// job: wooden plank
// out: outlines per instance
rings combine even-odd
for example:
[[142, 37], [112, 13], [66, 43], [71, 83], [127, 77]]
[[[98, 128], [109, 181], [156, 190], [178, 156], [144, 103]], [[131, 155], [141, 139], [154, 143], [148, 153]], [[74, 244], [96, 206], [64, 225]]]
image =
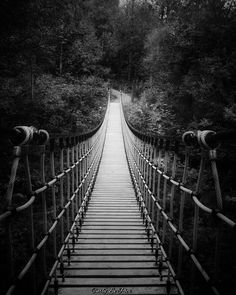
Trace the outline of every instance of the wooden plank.
[[136, 202], [131, 203], [129, 202], [123, 202], [118, 201], [114, 202], [107, 201], [103, 201], [101, 202], [89, 202], [89, 206], [91, 206], [91, 208], [95, 208], [100, 207], [98, 208], [103, 207], [101, 208], [107, 207], [108, 209], [112, 208], [121, 207], [122, 211], [125, 208], [132, 208], [137, 210], [138, 212], [139, 210]]
[[[97, 186], [94, 187], [94, 189], [95, 191], [98, 187], [99, 183], [104, 183], [104, 187], [114, 187], [115, 189], [119, 189], [121, 187], [127, 187], [133, 189], [133, 187], [132, 183], [128, 183], [127, 185], [127, 179], [131, 176], [129, 175], [125, 176], [121, 176], [123, 177], [116, 175], [116, 181], [115, 181], [110, 177], [104, 176], [104, 174], [102, 179], [97, 178], [97, 183], [96, 181]], [[101, 170], [100, 172], [102, 172]]]
[[136, 198], [130, 197], [123, 197], [117, 194], [116, 198], [110, 195], [102, 194], [102, 195], [94, 197], [93, 195], [91, 196], [90, 203], [95, 202], [102, 202], [104, 199], [104, 202], [107, 201], [105, 202], [109, 201], [109, 203], [117, 203], [121, 201], [119, 200], [123, 200], [123, 202], [128, 203], [138, 204]]
[[126, 204], [114, 203], [116, 204], [112, 203], [89, 203], [89, 209], [108, 209], [108, 210], [112, 209], [116, 209], [116, 210], [118, 209], [123, 210], [127, 208], [130, 209], [135, 209], [137, 211], [138, 209], [136, 204]]
[[110, 210], [106, 210], [88, 209], [86, 213], [86, 216], [91, 217], [91, 215], [100, 216], [117, 216], [117, 217], [121, 216], [136, 217], [140, 218], [140, 216], [139, 212], [136, 211], [138, 210], [114, 210], [116, 209]]
[[117, 219], [111, 218], [113, 219], [105, 218], [100, 218], [96, 217], [92, 218], [91, 217], [84, 220], [83, 225], [94, 225], [98, 224], [99, 225], [103, 224], [108, 226], [109, 225], [121, 225], [125, 226], [126, 225], [128, 226], [133, 225], [140, 226], [144, 226], [142, 222], [139, 218], [131, 219], [125, 219], [115, 218]]
[[104, 228], [100, 228], [100, 229], [95, 227], [85, 228], [82, 227], [81, 233], [84, 234], [121, 234], [144, 234], [146, 233], [143, 227], [136, 228], [127, 228], [129, 227], [123, 228], [116, 228], [112, 227]]
[[102, 208], [93, 208], [89, 207], [87, 211], [87, 213], [94, 213], [92, 212], [99, 213], [107, 213], [105, 214], [114, 213], [121, 213], [126, 215], [131, 213], [132, 214], [139, 214], [137, 208], [117, 208], [113, 207], [107, 208], [108, 207]]
[[[138, 209], [134, 210], [135, 209], [126, 209], [128, 210], [124, 209], [120, 210], [115, 208], [113, 210], [107, 209], [108, 210], [104, 209], [88, 208], [86, 215], [97, 214], [105, 212], [108, 214], [110, 213], [111, 214], [115, 212], [117, 212], [121, 215], [126, 215], [127, 217], [136, 216], [140, 216], [140, 213]], [[130, 215], [129, 213], [130, 211]]]
[[79, 238], [77, 243], [80, 244], [86, 243], [91, 244], [127, 244], [149, 244], [147, 240], [148, 239], [134, 239], [136, 238], [130, 239], [123, 239], [115, 238], [117, 239], [111, 238], [96, 238], [98, 239], [90, 238], [91, 239], [85, 238]]
[[112, 189], [106, 189], [97, 190], [99, 189], [94, 189], [92, 193], [94, 198], [98, 197], [105, 196], [108, 198], [113, 198], [114, 196], [119, 197], [126, 199], [127, 199], [131, 200], [135, 195], [134, 191], [131, 191], [134, 189], [128, 189], [130, 190], [124, 189], [126, 190], [117, 189], [115, 190], [111, 188]]
[[147, 238], [148, 237], [144, 234], [133, 234], [131, 235], [130, 233], [124, 234], [118, 234], [120, 233], [114, 234], [110, 234], [106, 233], [102, 234], [85, 234], [81, 233], [78, 238], [79, 239], [117, 239], [130, 240], [139, 239], [146, 240]]
[[[138, 269], [131, 269], [133, 268], [127, 269], [75, 269], [65, 268], [65, 274], [66, 276], [83, 277], [96, 277], [100, 278], [105, 277], [155, 277], [159, 276], [159, 272], [157, 268], [155, 268], [149, 269], [151, 268], [144, 269], [146, 268]], [[162, 272], [163, 276], [167, 276], [168, 274], [167, 268]], [[58, 276], [60, 276], [60, 272], [58, 270]]]
[[[139, 213], [133, 212], [128, 212], [128, 214], [127, 214], [123, 212], [110, 212], [106, 213], [107, 218], [109, 216], [113, 217], [111, 216], [118, 216], [116, 217], [121, 216], [128, 217], [132, 216], [136, 217], [135, 216], [139, 217], [140, 215]], [[88, 216], [88, 217], [92, 215], [93, 216], [103, 216], [104, 214], [104, 212], [100, 211], [101, 212], [97, 211], [89, 213], [91, 212], [88, 209], [88, 213], [87, 211], [86, 216]]]
[[95, 225], [101, 226], [102, 224], [105, 226], [123, 226], [121, 227], [130, 226], [135, 226], [139, 227], [143, 226], [143, 223], [141, 219], [140, 218], [130, 219], [122, 220], [124, 219], [109, 219], [110, 222], [107, 222], [107, 219], [97, 218], [85, 218], [83, 224], [85, 226], [91, 226]]
[[93, 191], [94, 197], [99, 196], [107, 195], [113, 197], [114, 195], [119, 196], [124, 198], [125, 197], [130, 199], [131, 197], [135, 196], [133, 189], [122, 188], [115, 190], [111, 187], [112, 188], [102, 189], [94, 189]]
[[125, 205], [126, 204], [137, 204], [137, 200], [134, 198], [130, 198], [118, 196], [116, 197], [111, 196], [107, 196], [103, 194], [102, 196], [98, 196], [94, 197], [91, 196], [90, 203], [95, 202], [109, 202], [111, 204], [117, 203], [119, 202], [122, 206], [121, 201], [123, 201]]
[[99, 249], [84, 249], [76, 248], [75, 251], [73, 251], [72, 255], [106, 255], [113, 256], [111, 255], [117, 256], [121, 255], [125, 256], [132, 255], [138, 256], [136, 255], [146, 255], [153, 256], [153, 254], [151, 251], [151, 249], [140, 249], [136, 250], [132, 248], [130, 249]]
[[108, 205], [122, 205], [120, 206], [129, 205], [137, 205], [137, 200], [133, 198], [131, 199], [124, 198], [120, 197], [108, 197], [103, 195], [104, 196], [97, 197], [95, 198], [91, 197], [89, 204], [99, 204], [99, 203]]
[[89, 206], [88, 210], [100, 210], [107, 211], [114, 210], [119, 211], [117, 210], [128, 211], [133, 211], [137, 212], [139, 211], [137, 207], [137, 205], [129, 205], [123, 204], [122, 206], [122, 202], [120, 205], [113, 206], [113, 204], [105, 203], [107, 204], [101, 205], [94, 206], [94, 205]]
[[135, 196], [131, 197], [126, 194], [122, 194], [117, 192], [118, 193], [109, 193], [105, 192], [107, 193], [96, 193], [96, 195], [92, 195], [91, 200], [117, 200], [115, 201], [119, 200], [128, 201], [133, 201], [135, 200]]
[[87, 227], [96, 226], [122, 226], [120, 227], [129, 226], [127, 227], [132, 226], [142, 227], [143, 225], [144, 224], [140, 221], [141, 222], [135, 222], [134, 220], [128, 221], [124, 221], [120, 220], [114, 221], [98, 219], [88, 220], [86, 219], [83, 224], [83, 226]]
[[150, 244], [147, 243], [143, 244], [77, 244], [76, 242], [75, 249], [84, 249], [88, 250], [95, 249], [108, 249], [112, 250], [113, 249], [120, 250], [118, 249], [127, 250], [131, 249], [134, 250], [151, 250], [151, 248]]
[[121, 224], [125, 225], [125, 224], [129, 225], [130, 224], [134, 224], [134, 222], [138, 225], [143, 225], [143, 222], [139, 219], [141, 218], [137, 217], [132, 219], [125, 218], [127, 219], [119, 218], [111, 218], [95, 217], [85, 218], [83, 225], [89, 224], [93, 224], [91, 223], [98, 224], [108, 224], [106, 225], [113, 224]]
[[109, 209], [112, 208], [116, 208], [117, 210], [117, 207], [121, 209], [122, 211], [125, 208], [135, 208], [138, 212], [139, 210], [136, 203], [132, 203], [122, 202], [123, 203], [117, 202], [118, 203], [106, 202], [89, 202], [89, 207], [92, 208], [105, 208]]
[[[120, 200], [117, 200], [117, 198], [113, 198], [110, 196], [104, 196], [104, 198], [102, 198], [100, 196], [99, 197], [95, 197], [92, 192], [90, 203], [90, 204], [94, 202], [95, 203], [103, 202], [103, 200], [101, 199], [104, 199], [104, 202], [107, 201], [112, 204], [116, 203], [120, 203]], [[130, 197], [126, 198], [128, 197], [119, 197], [126, 203], [137, 204], [137, 202], [136, 198]]]
[[113, 221], [119, 221], [119, 222], [123, 221], [124, 223], [130, 221], [141, 222], [141, 219], [140, 214], [128, 216], [126, 215], [117, 215], [113, 214], [104, 216], [105, 215], [99, 214], [94, 215], [92, 214], [87, 215], [86, 213], [86, 221], [101, 220], [106, 221], [108, 220], [112, 222]]
[[[97, 186], [95, 186], [93, 191], [95, 192], [98, 191], [102, 192], [107, 191], [107, 190], [113, 192], [113, 191], [120, 192], [118, 191], [127, 193], [127, 191], [130, 191], [134, 196], [134, 193], [133, 186], [131, 182], [128, 183], [126, 179], [126, 183], [122, 182], [124, 183], [118, 184], [112, 183], [107, 179], [108, 180], [102, 179], [104, 180], [99, 181], [99, 179], [97, 179]], [[127, 178], [131, 176], [129, 175], [127, 175]], [[100, 184], [104, 184], [102, 186], [98, 185]], [[116, 167], [116, 169], [121, 169], [117, 167]]]
[[[148, 256], [129, 255], [128, 257], [123, 255], [111, 256], [98, 255], [94, 256], [78, 256], [72, 255], [71, 257], [71, 261], [83, 262], [89, 261], [94, 262], [98, 261], [99, 262], [104, 262], [108, 261], [113, 262], [140, 262], [138, 261], [147, 262], [155, 262], [155, 258], [154, 255]], [[66, 257], [66, 254], [63, 256]]]
[[103, 223], [108, 225], [113, 223], [116, 224], [121, 224], [126, 225], [135, 223], [138, 225], [142, 225], [144, 226], [142, 221], [141, 221], [140, 217], [129, 218], [117, 217], [116, 218], [114, 217], [108, 218], [110, 217], [96, 216], [91, 216], [88, 218], [84, 219], [83, 224], [92, 224], [94, 221], [94, 224], [99, 223]]
[[65, 267], [69, 267], [72, 269], [125, 269], [130, 268], [135, 269], [150, 268], [152, 269], [157, 267], [157, 266], [155, 262], [145, 261], [131, 261], [127, 262], [115, 261], [117, 262], [111, 261], [78, 261], [71, 261], [70, 266], [67, 265], [65, 260]]
[[142, 277], [132, 278], [128, 277], [120, 278], [80, 278], [68, 277], [70, 278], [66, 278], [65, 282], [60, 282], [61, 287], [62, 286], [64, 285], [69, 286], [75, 285], [74, 286], [113, 286], [119, 287], [117, 286], [159, 286], [164, 285], [166, 284], [166, 280], [160, 280], [160, 277]]
[[[105, 215], [105, 216], [101, 214], [96, 214], [95, 216], [95, 213], [88, 213], [87, 211], [86, 216], [89, 220], [90, 218], [92, 219], [97, 218], [108, 219], [106, 218], [113, 219], [111, 218], [116, 219], [120, 219], [122, 220], [124, 218], [127, 220], [131, 219], [139, 221], [141, 220], [140, 217], [141, 219], [141, 214], [138, 212], [134, 214], [131, 214], [129, 215], [121, 212], [121, 214], [113, 216], [108, 215], [110, 216]], [[113, 213], [112, 215], [114, 215]]]
[[95, 229], [95, 228], [90, 230], [82, 228], [80, 235], [101, 235], [99, 234], [105, 235], [105, 236], [109, 234], [118, 235], [138, 235], [145, 235], [145, 233], [144, 229], [136, 229], [135, 231], [131, 229], [132, 230], [126, 229], [127, 230], [121, 229], [115, 229], [117, 230], [112, 229], [108, 229], [104, 230], [105, 229], [98, 230], [100, 229]]
[[[96, 287], [92, 286], [94, 287], [63, 287], [63, 289], [60, 289], [58, 295], [91, 295], [98, 294], [96, 295], [117, 294], [122, 294], [143, 295], [162, 295], [166, 294], [166, 287], [164, 286], [157, 286], [159, 287], [151, 286], [153, 287], [148, 286], [142, 287], [143, 286], [135, 287], [136, 286], [128, 287], [129, 286], [123, 287], [112, 287], [102, 288]], [[171, 293], [169, 293], [173, 295], [177, 293], [176, 289], [172, 288]], [[49, 295], [55, 295], [53, 288], [51, 287]]]
[[95, 224], [91, 223], [89, 226], [88, 223], [84, 223], [82, 229], [82, 231], [99, 230], [112, 230], [116, 231], [119, 230], [123, 230], [127, 231], [134, 230], [132, 231], [140, 230], [144, 231], [143, 225], [142, 224], [138, 225], [135, 224], [131, 225], [124, 224], [122, 225], [112, 225], [110, 224], [106, 225], [102, 224], [104, 225]]
[[93, 193], [93, 198], [101, 197], [102, 196], [106, 196], [108, 199], [109, 197], [112, 198], [119, 197], [125, 199], [131, 200], [135, 195], [135, 194], [131, 189], [128, 193], [127, 190], [118, 190], [114, 191], [114, 189], [107, 190], [101, 189], [103, 190], [94, 189], [92, 193]]
[[92, 199], [89, 201], [89, 205], [92, 206], [96, 206], [94, 205], [101, 206], [109, 206], [107, 207], [114, 206], [122, 206], [120, 207], [128, 206], [132, 206], [136, 208], [137, 208], [137, 201], [135, 200], [128, 200], [126, 199], [121, 202], [120, 200], [113, 200], [115, 199], [109, 200], [105, 199], [103, 200], [95, 198], [97, 199]]

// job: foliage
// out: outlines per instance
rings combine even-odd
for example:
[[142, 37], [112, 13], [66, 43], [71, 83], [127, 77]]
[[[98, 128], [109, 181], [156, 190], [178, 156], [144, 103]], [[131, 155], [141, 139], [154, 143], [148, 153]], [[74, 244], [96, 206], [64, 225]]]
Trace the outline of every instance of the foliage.
[[128, 114], [128, 119], [131, 124], [139, 130], [145, 133], [148, 132], [152, 134], [164, 135], [168, 134], [170, 136], [180, 133], [179, 126], [177, 122], [176, 117], [173, 110], [165, 101], [160, 91], [153, 87], [149, 87], [151, 88], [146, 88], [142, 95], [140, 100], [126, 107], [126, 111]]
[[[45, 129], [52, 133], [79, 132], [89, 130], [99, 122], [103, 113], [106, 102], [106, 90], [103, 85], [103, 81], [95, 77], [83, 78], [76, 80], [70, 76], [63, 78], [44, 74], [38, 77], [35, 82], [35, 96], [34, 101], [27, 96], [27, 89], [23, 87], [23, 82], [21, 78], [16, 85], [14, 80], [9, 81], [9, 79], [1, 81], [0, 98], [0, 109], [2, 116], [2, 126], [9, 128], [18, 125], [35, 125], [36, 127]], [[91, 111], [95, 115], [91, 117]]]
[[193, 125], [197, 128], [212, 128], [219, 129], [228, 126], [229, 111], [235, 98], [235, 74], [236, 70], [235, 55], [235, 36], [231, 33], [236, 30], [235, 16], [236, 10], [234, 5], [230, 5], [230, 1], [184, 1], [179, 3], [178, 8], [169, 3], [168, 10], [158, 26], [154, 28], [151, 33], [147, 36], [146, 47], [147, 54], [144, 59], [144, 65], [150, 72], [152, 84], [164, 97], [165, 101], [172, 106], [179, 121], [182, 125]]
[[133, 80], [139, 80], [144, 79], [145, 75], [144, 69], [142, 65], [142, 59], [144, 55], [144, 48], [145, 38], [148, 32], [150, 31], [155, 20], [152, 7], [145, 1], [127, 1], [126, 5], [122, 6], [119, 11], [115, 18], [115, 23], [114, 27], [115, 31], [115, 36], [117, 43], [116, 54], [112, 61], [112, 73], [116, 79], [128, 82], [130, 87]]
[[[105, 2], [100, 1], [48, 0], [39, 1], [35, 0], [19, 1], [11, 0], [0, 2], [0, 30], [1, 34], [0, 47], [0, 128], [11, 128], [17, 125], [33, 125], [38, 128], [43, 128], [52, 133], [63, 134], [73, 132], [77, 133], [87, 131], [97, 125], [103, 115], [106, 102], [106, 94], [105, 90], [106, 84], [103, 79], [107, 77], [109, 70], [104, 62], [106, 52], [110, 51], [109, 46], [104, 40], [113, 35], [111, 11], [115, 11], [118, 6], [118, 1], [109, 1], [106, 14], [97, 13], [105, 8]], [[3, 182], [0, 187], [5, 190], [4, 183], [8, 180], [9, 170], [8, 144], [1, 141], [1, 167], [0, 176]], [[105, 25], [96, 26], [102, 18]]]

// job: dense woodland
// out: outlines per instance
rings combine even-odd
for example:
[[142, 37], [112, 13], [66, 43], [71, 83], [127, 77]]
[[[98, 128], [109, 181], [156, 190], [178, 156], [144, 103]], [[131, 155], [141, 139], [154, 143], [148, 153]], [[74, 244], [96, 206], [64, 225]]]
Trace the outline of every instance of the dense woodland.
[[[11, 128], [17, 125], [30, 125], [48, 130], [50, 134], [65, 134], [86, 132], [98, 124], [102, 119], [106, 105], [108, 86], [130, 93], [133, 103], [126, 108], [127, 116], [133, 126], [144, 132], [157, 135], [179, 136], [185, 131], [191, 129], [211, 129], [216, 131], [236, 128], [236, 0], [51, 0], [1, 0], [0, 5], [0, 128]], [[222, 187], [230, 200], [229, 205], [235, 210], [235, 172], [236, 156], [235, 149], [231, 148], [221, 150], [222, 156], [219, 165], [221, 172]], [[1, 168], [0, 173], [0, 197], [4, 196], [10, 171], [9, 142], [1, 138], [0, 153]]]
[[[33, 124], [57, 133], [75, 130], [81, 131], [88, 128], [99, 119], [98, 111], [107, 81], [114, 81], [114, 86], [130, 91], [136, 99], [130, 115], [134, 123], [142, 128], [161, 133], [179, 133], [189, 127], [220, 129], [235, 126], [236, 109], [235, 105], [236, 47], [236, 3], [232, 0], [198, 0], [194, 1], [180, 0], [113, 1], [97, 0], [78, 1], [52, 0], [38, 0], [18, 1], [1, 1], [1, 29], [0, 52], [1, 79], [0, 94], [1, 127], [9, 127], [18, 124]], [[87, 116], [91, 109], [96, 110], [93, 116]], [[45, 123], [45, 117], [50, 119]]]
[[[236, 85], [236, 4], [234, 0], [198, 0], [194, 1], [180, 0], [133, 0], [127, 1], [109, 0], [31, 0], [23, 1], [9, 0], [1, 1], [0, 8], [1, 35], [0, 44], [0, 128], [11, 128], [17, 125], [31, 125], [48, 130], [52, 134], [64, 134], [87, 131], [96, 125], [102, 118], [106, 103], [106, 92], [108, 84], [128, 92], [132, 95], [133, 103], [127, 110], [129, 119], [132, 124], [145, 132], [175, 136], [181, 135], [183, 131], [190, 129], [209, 129], [218, 130], [235, 128], [236, 120], [236, 105], [235, 101]], [[226, 160], [232, 162], [234, 155]], [[5, 172], [2, 177], [7, 177]]]
[[[214, 1], [198, 0], [196, 1], [152, 1], [153, 5], [148, 8], [145, 4], [143, 8], [146, 14], [146, 21], [141, 21], [145, 26], [134, 25], [135, 35], [144, 37], [137, 57], [135, 52], [136, 41], [131, 45], [134, 52], [134, 58], [141, 58], [132, 70], [135, 94], [140, 98], [136, 105], [137, 107], [133, 113], [135, 119], [135, 113], [143, 114], [140, 128], [146, 121], [147, 129], [160, 133], [174, 131], [174, 134], [191, 127], [203, 129], [212, 128], [216, 130], [235, 126], [235, 107], [236, 47], [236, 5], [235, 1]], [[140, 22], [138, 15], [140, 9], [138, 5], [134, 11], [134, 22]], [[145, 81], [142, 86], [137, 81]]]

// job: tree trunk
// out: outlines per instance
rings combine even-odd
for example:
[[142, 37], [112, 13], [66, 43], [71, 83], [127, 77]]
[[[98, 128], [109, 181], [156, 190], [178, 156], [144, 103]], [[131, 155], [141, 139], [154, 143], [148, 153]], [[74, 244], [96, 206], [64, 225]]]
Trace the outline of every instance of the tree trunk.
[[59, 69], [60, 77], [62, 75], [63, 63], [63, 41], [61, 41], [60, 48], [60, 60]]
[[31, 100], [35, 99], [34, 98], [34, 61], [35, 57], [32, 55], [30, 58], [30, 77], [31, 93]]

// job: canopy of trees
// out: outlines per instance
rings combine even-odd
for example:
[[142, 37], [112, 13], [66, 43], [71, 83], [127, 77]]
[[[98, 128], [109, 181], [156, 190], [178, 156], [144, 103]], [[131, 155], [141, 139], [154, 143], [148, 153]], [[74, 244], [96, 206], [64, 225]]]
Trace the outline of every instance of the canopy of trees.
[[[236, 6], [235, 1], [223, 0], [128, 0], [124, 1], [72, 0], [38, 0], [18, 1], [10, 0], [1, 2], [0, 17], [1, 24], [0, 57], [1, 75], [0, 98], [1, 126], [24, 123], [19, 118], [25, 118], [24, 113], [31, 114], [30, 107], [32, 107], [37, 118], [37, 102], [43, 101], [44, 108], [51, 112], [47, 103], [49, 91], [55, 102], [54, 116], [61, 117], [58, 105], [65, 106], [56, 99], [63, 99], [61, 94], [64, 90], [57, 88], [73, 87], [78, 84], [85, 85], [87, 77], [96, 76], [88, 81], [89, 88], [98, 87], [98, 79], [102, 88], [103, 80], [111, 79], [128, 87], [139, 100], [132, 108], [131, 120], [136, 121], [136, 113], [142, 113], [149, 124], [143, 127], [156, 132], [180, 132], [190, 126], [196, 128], [211, 128], [220, 129], [235, 126], [236, 110], [235, 100], [236, 44]], [[74, 109], [78, 109], [83, 113], [80, 97], [71, 89], [66, 95], [76, 96], [69, 102], [77, 104]], [[49, 130], [58, 128], [60, 119], [55, 119], [55, 123], [50, 123]], [[77, 119], [76, 125], [60, 127], [70, 130], [76, 127], [83, 129]], [[47, 128], [30, 115], [28, 119], [43, 128]], [[84, 95], [89, 101], [94, 100], [89, 93]], [[172, 126], [164, 122], [169, 121], [171, 115]], [[86, 108], [95, 104], [86, 102]], [[79, 115], [81, 123], [85, 119]]]

